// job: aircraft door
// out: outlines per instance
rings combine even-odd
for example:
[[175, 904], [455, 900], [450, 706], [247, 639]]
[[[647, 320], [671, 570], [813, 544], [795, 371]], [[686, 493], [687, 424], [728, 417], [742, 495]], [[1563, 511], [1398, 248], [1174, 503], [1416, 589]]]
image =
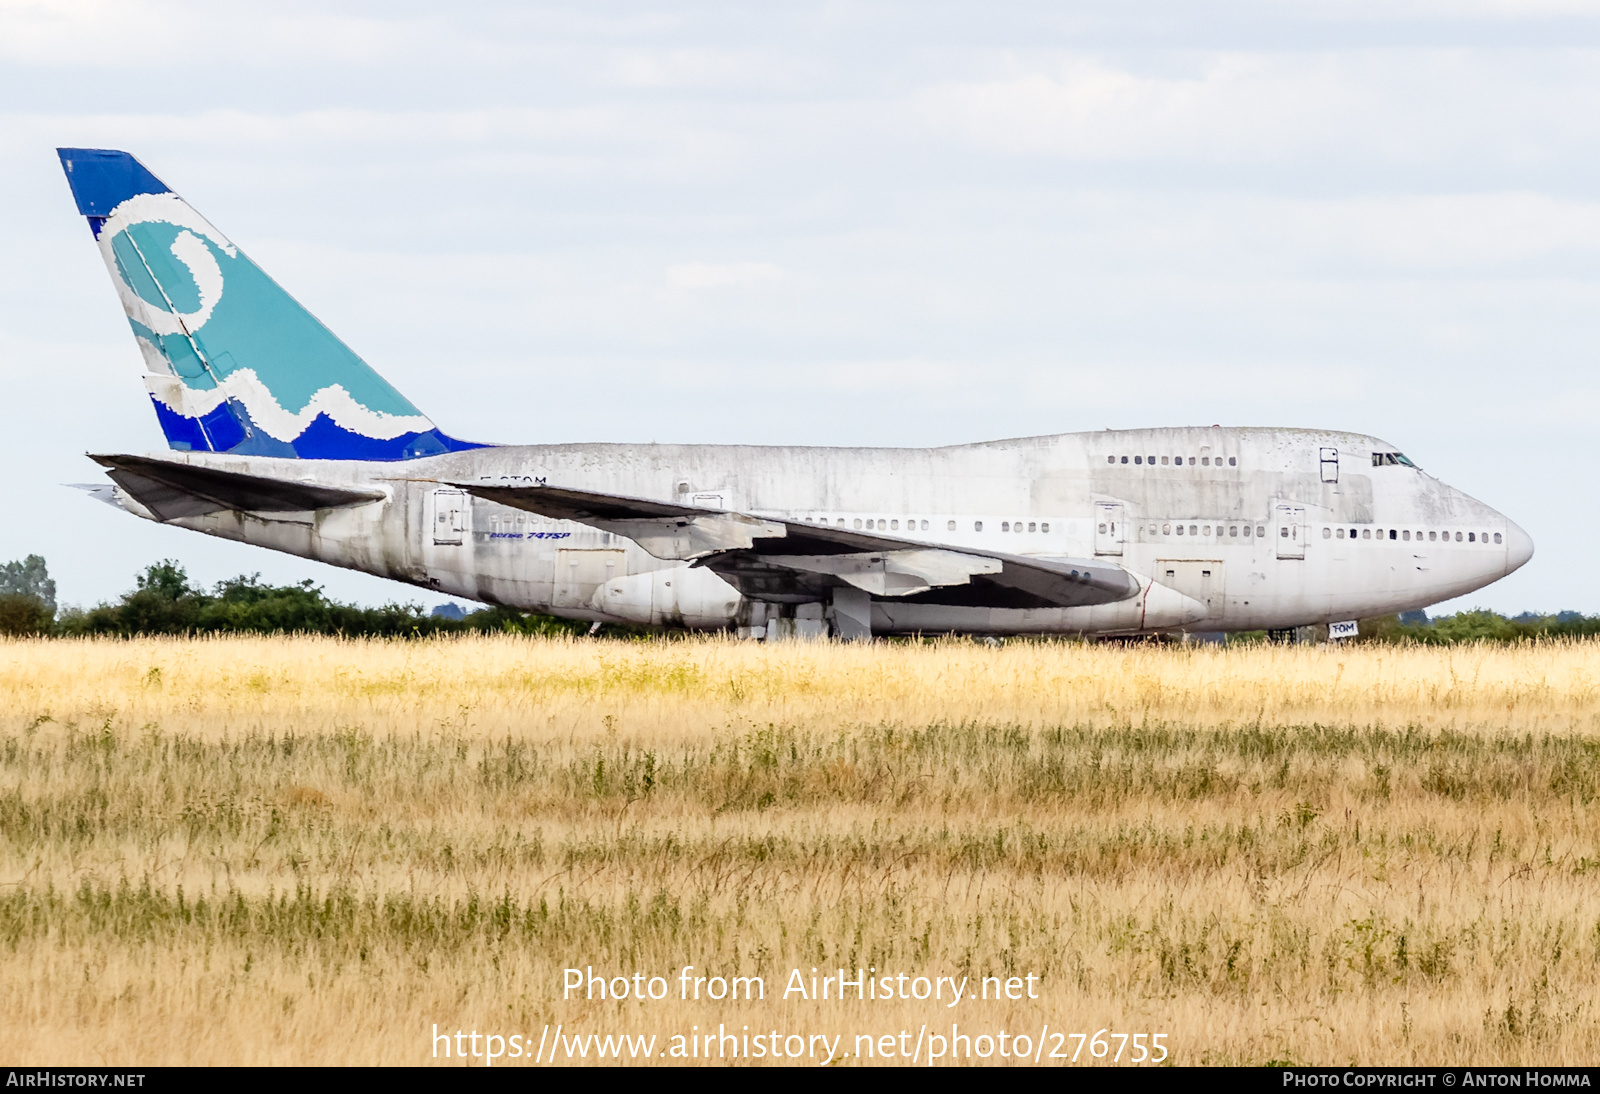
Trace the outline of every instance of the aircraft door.
[[1304, 559], [1306, 539], [1305, 510], [1303, 506], [1284, 504], [1277, 504], [1275, 510], [1277, 555], [1278, 559]]
[[553, 608], [590, 608], [596, 589], [613, 578], [626, 575], [625, 551], [617, 549], [565, 549], [558, 551], [552, 602]]
[[1096, 528], [1095, 533], [1095, 555], [1122, 555], [1125, 536], [1124, 506], [1117, 502], [1096, 502], [1095, 507]]
[[447, 489], [434, 490], [431, 496], [432, 510], [430, 521], [432, 528], [432, 540], [435, 545], [460, 545], [466, 533], [470, 531], [470, 498], [464, 491]]
[[1320, 460], [1321, 482], [1335, 484], [1339, 481], [1339, 471], [1338, 452], [1337, 448], [1324, 447], [1320, 449]]

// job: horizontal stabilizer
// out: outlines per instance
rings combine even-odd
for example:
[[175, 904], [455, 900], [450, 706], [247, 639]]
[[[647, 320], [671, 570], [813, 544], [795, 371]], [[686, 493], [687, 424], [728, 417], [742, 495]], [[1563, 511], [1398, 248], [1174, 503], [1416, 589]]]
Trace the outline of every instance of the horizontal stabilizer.
[[162, 521], [228, 510], [256, 512], [302, 512], [365, 504], [385, 498], [382, 490], [336, 487], [274, 478], [131, 455], [90, 455], [124, 491]]

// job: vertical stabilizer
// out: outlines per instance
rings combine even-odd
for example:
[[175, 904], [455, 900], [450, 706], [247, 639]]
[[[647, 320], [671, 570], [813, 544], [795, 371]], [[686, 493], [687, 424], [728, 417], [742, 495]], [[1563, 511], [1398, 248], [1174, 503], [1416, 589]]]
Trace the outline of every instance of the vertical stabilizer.
[[148, 390], [171, 448], [317, 459], [401, 460], [479, 446], [450, 438], [277, 284], [228, 239], [128, 153], [108, 150], [58, 149], [79, 212], [87, 217], [143, 356]]

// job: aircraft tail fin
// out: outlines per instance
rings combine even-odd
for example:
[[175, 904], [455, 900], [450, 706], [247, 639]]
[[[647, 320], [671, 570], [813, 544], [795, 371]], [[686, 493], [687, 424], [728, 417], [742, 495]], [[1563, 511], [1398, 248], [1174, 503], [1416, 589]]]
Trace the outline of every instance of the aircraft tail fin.
[[174, 449], [313, 459], [401, 460], [483, 446], [448, 437], [229, 240], [129, 153], [113, 150], [57, 149], [79, 212], [87, 218], [143, 355], [148, 389], [169, 445]]

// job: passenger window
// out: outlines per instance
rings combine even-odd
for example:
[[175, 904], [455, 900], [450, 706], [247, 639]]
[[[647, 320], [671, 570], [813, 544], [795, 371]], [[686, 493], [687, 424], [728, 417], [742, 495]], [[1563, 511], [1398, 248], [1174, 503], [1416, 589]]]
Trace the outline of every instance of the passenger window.
[[1428, 531], [1428, 539], [1431, 541], [1436, 541], [1437, 537], [1437, 532], [1433, 531]]
[[1469, 532], [1467, 535], [1467, 542], [1475, 542], [1475, 533]]
[[1169, 464], [1169, 457], [1164, 455], [1161, 459], [1161, 464], [1164, 466]]
[[1238, 533], [1238, 530], [1236, 526], [1230, 526], [1229, 529], [1229, 533], [1228, 533], [1230, 537], [1237, 537]]
[[[1032, 532], [1036, 531], [1036, 524], [1033, 522], [1029, 522], [1028, 527], [1028, 531]], [[1154, 526], [1152, 526], [1152, 533], [1154, 530]]]
[[1190, 525], [1188, 529], [1190, 535], [1192, 536], [1197, 534], [1197, 525]]
[[1236, 466], [1237, 462], [1236, 457], [1228, 457], [1228, 465], [1231, 467]]
[[1115, 464], [1116, 460], [1116, 456], [1108, 456], [1108, 464]]
[[893, 530], [899, 530], [899, 520], [892, 520], [890, 523], [890, 528]]
[[957, 522], [953, 520], [949, 520], [947, 523], [947, 531], [954, 532], [957, 530]]
[[1210, 466], [1210, 457], [1201, 457], [1201, 462], [1202, 466]]
[[1203, 534], [1207, 536], [1211, 536], [1211, 526], [1208, 525], [1203, 527]]
[[1408, 529], [1402, 533], [1402, 539], [1405, 541], [1410, 541], [1411, 537], [1411, 533]]
[[1328, 527], [1323, 527], [1323, 538], [1327, 539], [1331, 538], [1332, 533], [1332, 529]]
[[1391, 541], [1397, 539], [1397, 531], [1391, 528], [1388, 532], [1388, 537]]
[[1501, 533], [1494, 533], [1494, 543], [1499, 545], [1502, 541]]
[[862, 528], [862, 519], [858, 518], [854, 520], [854, 528], [858, 529]]
[[1345, 538], [1345, 531], [1342, 527], [1337, 530], [1337, 538], [1341, 539]]
[[974, 521], [974, 530], [977, 532], [981, 532], [983, 529], [983, 521]]
[[1462, 533], [1458, 531], [1455, 534], [1455, 542], [1461, 542], [1463, 537]]
[[1256, 526], [1256, 534], [1258, 538], [1265, 535], [1265, 526]]
[[1288, 538], [1289, 532], [1287, 525], [1280, 527], [1280, 538]]
[[1156, 462], [1156, 458], [1152, 455], [1146, 457], [1146, 462], [1150, 465], [1154, 466]]
[[920, 528], [923, 532], [929, 530], [929, 522], [926, 520], [922, 520], [920, 523]]
[[1162, 527], [1162, 534], [1166, 535], [1170, 535], [1172, 530], [1170, 524], [1163, 524]]
[[1362, 529], [1362, 539], [1371, 539], [1371, 529]]
[[1023, 530], [1023, 522], [1014, 522], [1013, 530], [1014, 532], [1021, 533]]
[[1138, 465], [1142, 465], [1143, 461], [1143, 456], [1136, 455], [1133, 459], [1134, 464]]
[[1243, 531], [1243, 535], [1247, 538], [1251, 537], [1252, 531], [1251, 526], [1245, 525]]
[[1185, 534], [1184, 526], [1180, 524], [1176, 529], [1176, 534], [1181, 536]]
[[1188, 457], [1188, 463], [1191, 467], [1196, 464], [1196, 457]]
[[1010, 526], [1009, 522], [1002, 522], [1001, 527], [1001, 532], [1007, 532], [1010, 530]]
[[1105, 523], [1100, 523], [1098, 527], [1098, 531], [1100, 534], [1104, 534], [1108, 531]]
[[1127, 456], [1123, 456], [1120, 458], [1120, 462], [1125, 465], [1129, 463], [1129, 459]]
[[1040, 527], [1042, 532], [1047, 533], [1049, 532], [1049, 523], [1041, 523]]

